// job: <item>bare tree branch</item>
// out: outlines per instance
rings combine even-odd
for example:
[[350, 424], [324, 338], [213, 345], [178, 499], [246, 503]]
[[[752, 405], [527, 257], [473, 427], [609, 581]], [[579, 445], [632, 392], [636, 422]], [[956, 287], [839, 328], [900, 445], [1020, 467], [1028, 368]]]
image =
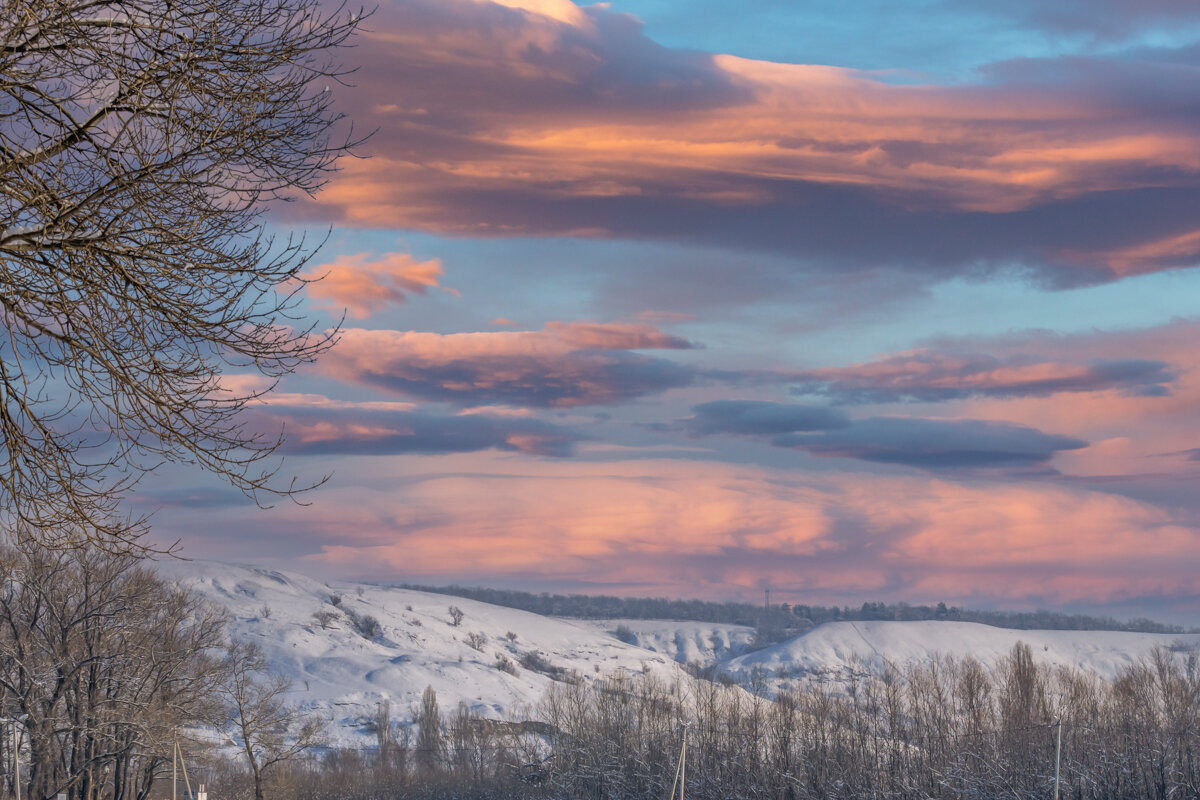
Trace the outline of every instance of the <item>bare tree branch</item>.
[[354, 32], [364, 14], [322, 9], [316, 0], [0, 0], [0, 501], [8, 527], [47, 546], [71, 546], [82, 535], [119, 550], [138, 551], [144, 520], [120, 517], [118, 499], [146, 472], [166, 462], [192, 463], [217, 474], [258, 501], [304, 488], [277, 482], [279, 435], [246, 428], [239, 413], [260, 394], [230, 389], [220, 378], [244, 371], [275, 380], [318, 356], [334, 339], [301, 323], [296, 312], [301, 270], [314, 251], [303, 239], [276, 240], [264, 234], [261, 217], [267, 204], [318, 191], [342, 155], [356, 143], [326, 86], [347, 73], [328, 57]]

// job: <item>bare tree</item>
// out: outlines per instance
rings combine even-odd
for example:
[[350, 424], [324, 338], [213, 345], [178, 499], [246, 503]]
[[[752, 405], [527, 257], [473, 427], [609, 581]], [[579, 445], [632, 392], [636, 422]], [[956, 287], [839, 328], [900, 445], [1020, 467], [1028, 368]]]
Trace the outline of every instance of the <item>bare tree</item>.
[[230, 646], [226, 664], [225, 680], [220, 692], [227, 702], [224, 716], [246, 757], [253, 781], [255, 800], [264, 800], [267, 779], [273, 768], [298, 756], [319, 743], [325, 721], [286, 703], [285, 696], [292, 686], [289, 677], [271, 670], [261, 649], [254, 643], [235, 642]]
[[416, 753], [417, 767], [425, 772], [434, 769], [440, 761], [443, 748], [441, 729], [441, 720], [436, 693], [431, 685], [426, 687], [422, 696], [421, 705], [414, 715], [418, 728], [416, 743]]
[[322, 629], [328, 629], [337, 620], [337, 613], [322, 609], [313, 613], [312, 617]]
[[58, 551], [30, 548], [0, 548], [0, 715], [22, 718], [30, 756], [25, 788], [28, 797], [50, 798], [63, 793], [72, 800], [145, 800], [164, 764], [169, 764], [174, 731], [181, 726], [193, 726], [211, 716], [211, 695], [221, 669], [215, 651], [225, 638], [225, 617], [196, 596], [165, 584], [130, 555], [98, 552], [93, 548]]
[[299, 272], [313, 252], [301, 238], [279, 241], [264, 234], [261, 215], [269, 201], [311, 194], [321, 186], [353, 137], [333, 108], [330, 88], [345, 71], [328, 58], [356, 29], [361, 16], [311, 0], [0, 0], [0, 502], [8, 527], [47, 546], [70, 546], [87, 537], [118, 549], [137, 551], [145, 520], [119, 515], [119, 497], [146, 471], [165, 461], [198, 464], [255, 498], [294, 492], [295, 483], [277, 483], [279, 437], [249, 429], [240, 412], [262, 392], [221, 385], [229, 370], [266, 376], [268, 386], [329, 346], [332, 337], [295, 322]]

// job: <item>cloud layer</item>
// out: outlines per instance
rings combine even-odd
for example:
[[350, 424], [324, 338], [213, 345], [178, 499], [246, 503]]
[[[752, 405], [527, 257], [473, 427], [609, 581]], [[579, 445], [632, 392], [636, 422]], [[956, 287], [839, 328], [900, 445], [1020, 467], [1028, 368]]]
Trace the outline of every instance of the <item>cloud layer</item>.
[[280, 395], [253, 412], [255, 426], [268, 430], [283, 426], [287, 434], [283, 452], [296, 455], [372, 455], [437, 454], [471, 452], [491, 449], [523, 453], [527, 455], [564, 457], [572, 454], [575, 444], [583, 438], [579, 433], [538, 420], [485, 413], [448, 415], [419, 410], [406, 404], [333, 402], [319, 396], [303, 395]]
[[841, 430], [807, 434], [791, 434], [775, 438], [773, 443], [779, 446], [797, 448], [818, 456], [852, 458], [881, 463], [896, 464], [932, 469], [957, 469], [981, 467], [1010, 467], [1039, 465], [1049, 461], [1057, 451], [1083, 449], [1088, 443], [1079, 439], [1048, 434], [1023, 426], [977, 420], [948, 420], [894, 417], [877, 417], [859, 420]]
[[[754, 467], [664, 460], [622, 463], [488, 464], [462, 455], [436, 466], [420, 465], [420, 471], [391, 473], [385, 487], [342, 489], [339, 505], [355, 509], [350, 520], [327, 518], [314, 564], [376, 577], [402, 573], [440, 580], [555, 581], [630, 594], [725, 597], [738, 590], [751, 597], [765, 585], [797, 597], [857, 600], [903, 596], [921, 602], [942, 600], [1072, 602], [1200, 591], [1196, 573], [1179, 554], [1197, 552], [1197, 534], [1159, 510], [1124, 498], [1052, 485], [983, 482], [969, 485], [925, 477], [873, 477], [838, 474], [817, 479]], [[478, 502], [460, 502], [470, 492]]]
[[936, 402], [977, 396], [994, 397], [1048, 396], [1060, 393], [1095, 392], [1114, 389], [1132, 395], [1156, 396], [1166, 394], [1170, 383], [1177, 377], [1166, 362], [1143, 359], [1098, 359], [1082, 362], [1053, 361], [1030, 354], [1001, 357], [979, 353], [948, 352], [923, 349], [850, 366], [812, 370], [799, 373], [793, 392], [826, 396], [841, 404], [890, 403], [907, 401]]
[[356, 329], [343, 330], [338, 346], [320, 365], [327, 375], [420, 399], [474, 405], [503, 404], [547, 408], [613, 404], [691, 384], [697, 378], [690, 369], [670, 361], [632, 351], [648, 349], [690, 349], [694, 344], [645, 324], [623, 323], [551, 323], [539, 331], [512, 331], [447, 334]]

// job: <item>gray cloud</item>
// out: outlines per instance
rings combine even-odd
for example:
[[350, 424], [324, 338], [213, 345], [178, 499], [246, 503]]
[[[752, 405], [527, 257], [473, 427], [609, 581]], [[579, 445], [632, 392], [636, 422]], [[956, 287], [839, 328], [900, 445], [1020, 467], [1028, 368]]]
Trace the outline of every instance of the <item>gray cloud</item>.
[[1129, 395], [1160, 396], [1169, 393], [1168, 385], [1178, 377], [1166, 362], [1141, 359], [1096, 359], [1084, 362], [1058, 362], [1035, 356], [1013, 356], [1002, 359], [986, 354], [920, 350], [853, 366], [805, 371], [797, 374], [794, 394], [826, 396], [838, 403], [940, 402], [975, 396], [998, 397], [1048, 396], [1059, 393], [1119, 390]]
[[332, 407], [272, 405], [257, 412], [258, 424], [270, 428], [282, 423], [288, 434], [283, 450], [285, 454], [308, 455], [380, 455], [461, 453], [493, 449], [544, 456], [565, 457], [573, 453], [575, 444], [585, 438], [579, 433], [535, 419], [481, 414], [442, 415], [418, 411], [380, 410], [351, 406]]
[[548, 323], [542, 331], [512, 331], [442, 335], [437, 333], [352, 329], [344, 330], [337, 348], [319, 367], [334, 376], [424, 400], [451, 402], [474, 406], [501, 404], [541, 408], [617, 404], [642, 396], [692, 384], [700, 377], [694, 368], [635, 352], [644, 349], [688, 349], [695, 346], [689, 341], [640, 324]]
[[777, 446], [796, 448], [817, 456], [850, 458], [879, 463], [898, 464], [928, 469], [994, 467], [1023, 467], [1045, 464], [1057, 451], [1079, 449], [1087, 446], [1087, 442], [1074, 438], [1049, 434], [1024, 426], [976, 420], [944, 420], [917, 418], [876, 417], [854, 421], [848, 428], [809, 434], [791, 434], [777, 437], [771, 442]]
[[850, 423], [844, 414], [834, 409], [817, 406], [787, 405], [769, 402], [730, 400], [705, 403], [693, 407], [694, 416], [680, 422], [682, 428], [695, 436], [718, 434], [776, 435], [804, 431], [814, 431], [835, 429], [847, 427]]

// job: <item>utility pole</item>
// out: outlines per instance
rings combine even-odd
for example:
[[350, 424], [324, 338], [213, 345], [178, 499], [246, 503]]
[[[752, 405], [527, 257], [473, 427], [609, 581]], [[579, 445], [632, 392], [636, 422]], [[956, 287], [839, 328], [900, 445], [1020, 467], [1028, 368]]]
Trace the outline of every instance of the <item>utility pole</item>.
[[685, 800], [684, 795], [685, 791], [686, 775], [687, 743], [687, 727], [685, 726], [683, 730], [683, 741], [681, 753], [680, 776], [680, 791], [678, 800]]
[[1055, 775], [1054, 800], [1059, 800], [1060, 774], [1061, 740], [1062, 726], [1061, 719], [1055, 722], [1056, 728], [1056, 756]]
[[[680, 721], [681, 747], [679, 760], [674, 778], [674, 782], [668, 795], [668, 800], [684, 800], [685, 793], [686, 765], [687, 735], [687, 728], [686, 724]], [[675, 794], [678, 787], [678, 795]]]

